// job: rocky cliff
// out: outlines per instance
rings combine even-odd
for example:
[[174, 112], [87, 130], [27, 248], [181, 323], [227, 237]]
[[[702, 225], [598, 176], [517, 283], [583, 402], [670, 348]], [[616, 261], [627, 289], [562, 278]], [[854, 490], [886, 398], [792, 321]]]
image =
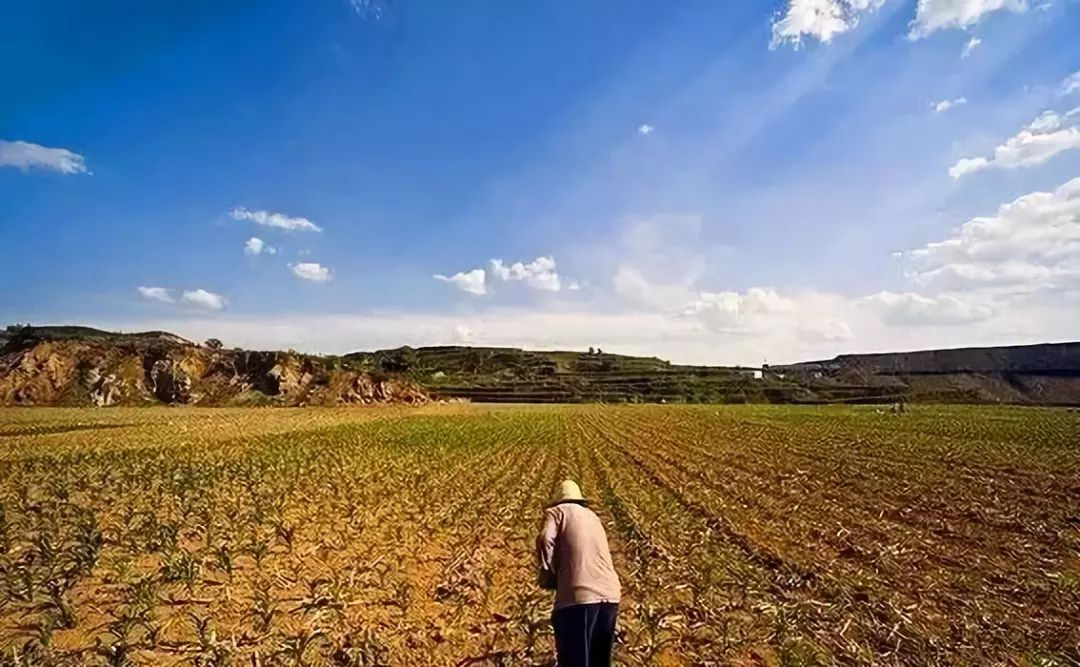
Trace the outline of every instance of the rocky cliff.
[[407, 379], [347, 368], [337, 359], [285, 352], [224, 349], [215, 341], [200, 345], [167, 333], [116, 334], [78, 327], [10, 327], [0, 339], [0, 405], [135, 405], [161, 403], [203, 405], [332, 405], [394, 402], [414, 404], [428, 401], [427, 393]]

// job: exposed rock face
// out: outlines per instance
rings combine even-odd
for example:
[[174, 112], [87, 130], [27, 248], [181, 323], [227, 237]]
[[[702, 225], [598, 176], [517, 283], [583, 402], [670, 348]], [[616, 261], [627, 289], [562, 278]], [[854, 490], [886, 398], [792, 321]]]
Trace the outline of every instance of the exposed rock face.
[[28, 403], [51, 402], [64, 388], [72, 383], [76, 376], [76, 365], [73, 359], [55, 344], [43, 343], [21, 354], [5, 360], [3, 375], [0, 379], [0, 400], [10, 403]]
[[364, 404], [389, 402], [422, 403], [428, 400], [427, 393], [403, 379], [377, 377], [365, 372], [340, 368], [327, 359], [288, 352], [260, 352], [214, 349], [163, 334], [154, 334], [152, 338], [140, 339], [136, 334], [108, 339], [83, 337], [58, 340], [25, 335], [17, 340], [0, 341], [0, 405], [90, 405], [101, 406], [151, 404], [243, 405], [248, 404], [314, 405]]

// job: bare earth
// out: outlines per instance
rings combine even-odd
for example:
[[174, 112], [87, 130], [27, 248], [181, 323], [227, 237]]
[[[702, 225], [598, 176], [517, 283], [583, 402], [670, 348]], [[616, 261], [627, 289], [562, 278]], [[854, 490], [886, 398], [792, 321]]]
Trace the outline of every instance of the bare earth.
[[548, 595], [533, 586], [532, 543], [544, 501], [559, 478], [577, 478], [607, 526], [625, 589], [618, 659], [627, 665], [976, 664], [1066, 665], [1080, 660], [1080, 414], [1062, 409], [920, 406], [898, 417], [871, 408], [736, 406], [515, 406], [500, 408], [459, 405], [418, 408], [198, 409], [194, 408], [0, 409], [0, 664], [523, 665], [552, 663]]

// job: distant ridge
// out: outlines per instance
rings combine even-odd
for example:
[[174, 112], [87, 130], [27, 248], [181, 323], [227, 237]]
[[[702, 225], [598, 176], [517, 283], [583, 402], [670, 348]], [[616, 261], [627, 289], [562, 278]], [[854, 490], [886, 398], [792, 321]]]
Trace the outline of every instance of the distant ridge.
[[330, 405], [389, 401], [422, 402], [430, 398], [496, 402], [568, 403], [575, 402], [649, 402], [888, 403], [900, 401], [1080, 405], [1080, 342], [841, 355], [833, 359], [767, 367], [677, 365], [659, 358], [611, 354], [598, 349], [586, 351], [532, 351], [515, 348], [457, 346], [405, 347], [333, 356], [228, 349], [214, 339], [198, 344], [167, 332], [114, 333], [81, 326], [12, 326], [0, 333], [0, 403], [11, 405], [95, 405], [169, 403], [209, 405]]
[[1023, 345], [955, 348], [886, 353], [842, 354], [830, 360], [795, 363], [784, 367], [793, 369], [813, 367], [830, 368], [845, 368], [862, 367], [880, 373], [930, 374], [937, 373], [1029, 373], [1080, 374], [1080, 341]]

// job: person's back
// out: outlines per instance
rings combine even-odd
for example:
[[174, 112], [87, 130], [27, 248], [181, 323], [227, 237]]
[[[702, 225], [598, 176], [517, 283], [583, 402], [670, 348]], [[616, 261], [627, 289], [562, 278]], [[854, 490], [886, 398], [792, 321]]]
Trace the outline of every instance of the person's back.
[[553, 503], [545, 509], [544, 525], [536, 542], [541, 586], [557, 591], [552, 619], [555, 630], [559, 665], [567, 667], [583, 666], [602, 667], [609, 664], [620, 595], [620, 583], [613, 564], [605, 531], [599, 517], [588, 507], [576, 484], [568, 480], [562, 483]]
[[598, 516], [588, 507], [572, 502], [565, 502], [547, 509], [545, 513], [550, 519], [550, 524], [554, 531], [553, 563], [558, 565], [552, 568], [556, 577], [556, 590], [555, 609], [574, 604], [605, 602], [618, 603], [620, 598], [620, 583], [612, 562], [606, 534]]

